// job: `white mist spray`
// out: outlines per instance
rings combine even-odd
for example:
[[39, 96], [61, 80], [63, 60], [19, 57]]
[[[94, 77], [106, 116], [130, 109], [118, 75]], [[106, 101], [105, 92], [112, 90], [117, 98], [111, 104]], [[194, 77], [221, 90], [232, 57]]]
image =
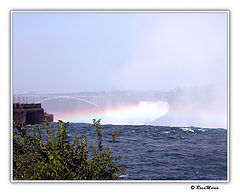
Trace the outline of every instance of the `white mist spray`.
[[98, 116], [102, 117], [103, 123], [110, 124], [128, 124], [135, 125], [150, 124], [155, 120], [160, 117], [166, 114], [169, 110], [169, 105], [167, 102], [161, 101], [154, 102], [144, 101], [140, 101], [137, 105], [125, 106], [123, 105], [119, 107], [114, 108], [110, 111], [105, 112], [101, 115]]

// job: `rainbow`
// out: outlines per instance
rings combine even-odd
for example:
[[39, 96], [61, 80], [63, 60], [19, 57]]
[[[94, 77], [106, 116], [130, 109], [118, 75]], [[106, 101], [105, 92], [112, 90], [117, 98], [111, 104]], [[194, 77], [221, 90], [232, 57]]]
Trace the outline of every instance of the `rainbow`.
[[183, 106], [175, 108], [170, 109], [169, 104], [166, 102], [160, 101], [156, 102], [142, 101], [135, 105], [120, 105], [107, 108], [97, 108], [85, 110], [81, 110], [69, 113], [63, 113], [55, 114], [55, 121], [60, 119], [64, 121], [92, 123], [93, 118], [97, 119], [101, 118], [103, 124], [133, 125], [152, 124], [156, 125], [156, 122], [153, 122], [157, 119], [157, 125], [180, 126], [191, 126], [205, 127], [209, 128], [212, 127], [216, 127], [227, 128], [227, 113], [221, 110], [217, 111], [214, 111], [210, 108], [203, 108], [197, 107], [194, 109], [187, 109]]
[[79, 122], [92, 123], [92, 118], [97, 118], [95, 119], [101, 118], [103, 124], [132, 124], [137, 125], [142, 124], [149, 123], [158, 118], [164, 115], [168, 112], [169, 108], [168, 102], [164, 102], [160, 101], [156, 102], [141, 101], [136, 105], [120, 105], [103, 109], [101, 108], [97, 108], [93, 110], [88, 110], [76, 112], [65, 114], [56, 115], [56, 120], [61, 119], [65, 121], [75, 122]]

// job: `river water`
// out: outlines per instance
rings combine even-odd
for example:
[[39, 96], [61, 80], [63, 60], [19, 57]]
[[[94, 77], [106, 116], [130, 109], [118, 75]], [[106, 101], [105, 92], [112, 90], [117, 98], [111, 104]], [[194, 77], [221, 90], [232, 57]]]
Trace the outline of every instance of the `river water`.
[[[119, 180], [227, 180], [227, 129], [216, 128], [178, 127], [155, 126], [145, 125], [101, 125], [103, 134], [104, 148], [112, 141], [112, 132], [121, 130], [123, 131], [111, 148], [114, 153], [114, 156], [123, 156], [124, 158], [119, 162], [122, 164], [126, 164], [126, 175], [120, 175]], [[70, 140], [74, 135], [74, 130], [76, 130], [79, 136], [84, 135], [87, 137], [87, 141], [90, 148], [93, 140], [96, 140], [97, 136], [96, 131], [92, 124], [80, 123], [70, 123], [68, 137]], [[57, 123], [52, 123], [52, 128], [57, 129]]]

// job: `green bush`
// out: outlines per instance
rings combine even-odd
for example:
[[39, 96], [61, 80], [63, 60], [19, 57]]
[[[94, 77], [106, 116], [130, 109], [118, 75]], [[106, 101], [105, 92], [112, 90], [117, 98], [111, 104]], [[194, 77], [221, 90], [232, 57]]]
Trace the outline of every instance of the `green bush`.
[[[119, 165], [119, 161], [123, 157], [113, 157], [110, 148], [122, 131], [112, 133], [112, 143], [104, 149], [103, 147], [102, 130], [100, 127], [100, 120], [96, 121], [94, 118], [93, 124], [97, 132], [97, 147], [95, 141], [93, 141], [91, 152], [87, 146], [87, 138], [83, 135], [80, 140], [75, 129], [74, 132], [74, 140], [70, 141], [67, 138], [69, 123], [58, 122], [58, 128], [56, 132], [52, 134], [52, 129], [50, 124], [46, 119], [44, 128], [40, 126], [36, 125], [32, 127], [32, 134], [29, 133], [29, 129], [25, 126], [14, 123], [13, 136], [13, 179], [16, 180], [114, 180], [118, 179], [118, 174], [123, 174], [125, 171], [126, 165]], [[43, 139], [43, 129], [47, 132], [47, 139]]]

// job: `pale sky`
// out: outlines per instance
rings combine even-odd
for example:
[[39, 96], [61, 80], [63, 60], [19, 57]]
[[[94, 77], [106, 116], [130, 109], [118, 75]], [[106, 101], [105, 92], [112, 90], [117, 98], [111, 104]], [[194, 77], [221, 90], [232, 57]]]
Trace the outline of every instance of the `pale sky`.
[[180, 86], [194, 86], [210, 84], [227, 85], [227, 13], [148, 13], [28, 13], [14, 12], [13, 17], [13, 92], [17, 94], [30, 92], [43, 93], [63, 93], [87, 91], [132, 90], [170, 90]]

